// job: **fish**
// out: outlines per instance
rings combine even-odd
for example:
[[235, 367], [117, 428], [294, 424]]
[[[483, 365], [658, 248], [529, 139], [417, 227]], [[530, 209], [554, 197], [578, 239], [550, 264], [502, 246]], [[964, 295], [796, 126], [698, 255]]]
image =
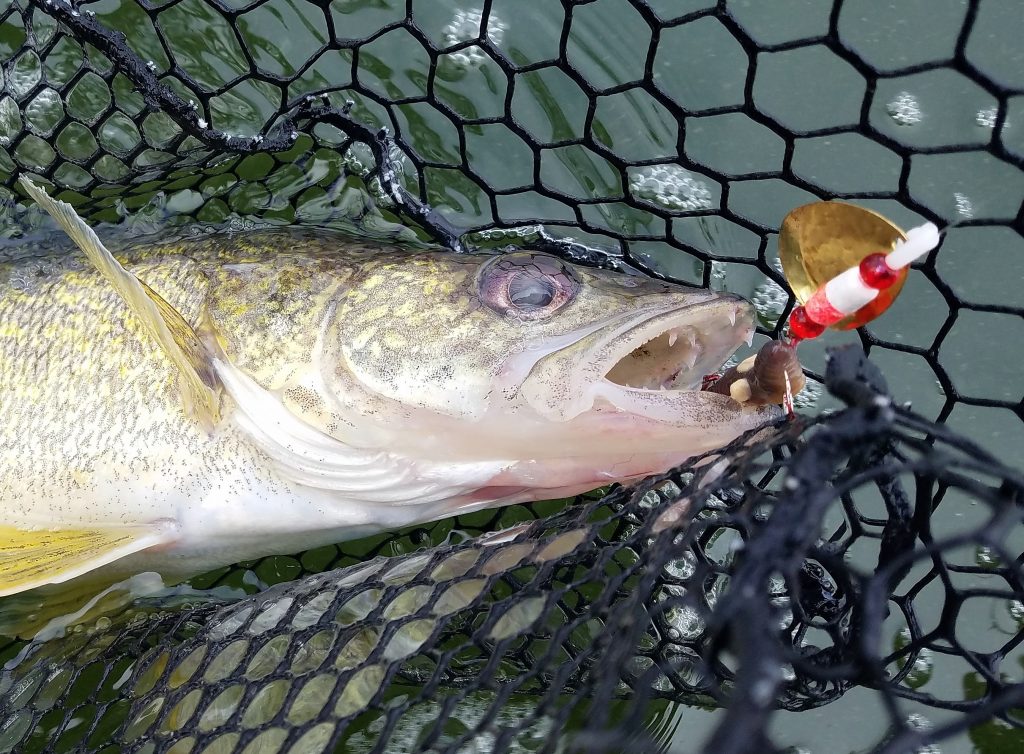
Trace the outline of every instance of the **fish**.
[[738, 295], [681, 286], [647, 277], [579, 266], [531, 249], [484, 255], [370, 246], [323, 231], [284, 229], [135, 243], [113, 254], [70, 206], [23, 178], [20, 184], [84, 252], [0, 263], [0, 598], [55, 584], [115, 580], [151, 570], [171, 582], [254, 557], [295, 552], [499, 505], [560, 498], [658, 473], [780, 417], [779, 407], [702, 389], [703, 376], [718, 369], [754, 332], [754, 308]]

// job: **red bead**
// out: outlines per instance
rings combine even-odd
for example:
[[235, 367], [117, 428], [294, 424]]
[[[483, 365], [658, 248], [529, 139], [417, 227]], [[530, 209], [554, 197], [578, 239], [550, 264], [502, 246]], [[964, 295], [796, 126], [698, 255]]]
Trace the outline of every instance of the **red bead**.
[[792, 312], [789, 319], [789, 327], [791, 336], [799, 340], [804, 340], [816, 338], [826, 329], [825, 325], [820, 324], [815, 322], [809, 318], [805, 309], [803, 306], [797, 306]]
[[896, 282], [898, 275], [898, 270], [894, 270], [886, 263], [884, 254], [876, 253], [866, 257], [860, 262], [859, 271], [861, 279], [868, 287], [881, 290], [890, 287]]

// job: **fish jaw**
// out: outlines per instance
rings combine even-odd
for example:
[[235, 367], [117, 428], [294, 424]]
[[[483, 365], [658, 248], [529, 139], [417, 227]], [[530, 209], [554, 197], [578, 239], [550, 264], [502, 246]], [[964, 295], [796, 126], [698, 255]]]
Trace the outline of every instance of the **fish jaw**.
[[[533, 435], [529, 452], [507, 453], [517, 459], [488, 481], [487, 490], [504, 495], [501, 504], [571, 495], [613, 482], [627, 482], [668, 470], [694, 456], [724, 446], [742, 434], [781, 418], [780, 407], [742, 404], [728, 396], [701, 390], [705, 375], [717, 371], [742, 343], [750, 344], [754, 330], [753, 308], [747, 301], [731, 294], [703, 295], [695, 301], [680, 295], [655, 309], [623, 317], [536, 361], [516, 397], [530, 408], [510, 411], [505, 420], [511, 425], [506, 434], [515, 434], [517, 420], [523, 435]], [[529, 425], [528, 415], [547, 430]], [[526, 372], [522, 365], [512, 367], [510, 371]]]
[[532, 408], [545, 417], [557, 421], [567, 421], [591, 409], [599, 397], [622, 410], [668, 422], [694, 419], [687, 411], [679, 417], [660, 393], [667, 392], [674, 397], [698, 390], [705, 375], [718, 369], [742, 343], [751, 341], [754, 329], [752, 309], [748, 302], [730, 294], [719, 294], [693, 302], [684, 294], [663, 297], [666, 301], [618, 318], [594, 332], [588, 333], [570, 345], [540, 359], [533, 367], [522, 388], [522, 393]]
[[683, 294], [668, 296], [662, 305], [630, 314], [537, 361], [521, 387], [521, 397], [537, 415], [548, 420], [567, 441], [572, 436], [582, 449], [618, 452], [619, 445], [637, 452], [665, 450], [686, 451], [691, 455], [725, 444], [741, 433], [772, 420], [780, 414], [774, 407], [745, 406], [728, 397], [701, 390], [705, 376], [718, 370], [740, 345], [751, 343], [754, 330], [754, 308], [745, 300], [731, 294], [715, 294], [692, 301]]

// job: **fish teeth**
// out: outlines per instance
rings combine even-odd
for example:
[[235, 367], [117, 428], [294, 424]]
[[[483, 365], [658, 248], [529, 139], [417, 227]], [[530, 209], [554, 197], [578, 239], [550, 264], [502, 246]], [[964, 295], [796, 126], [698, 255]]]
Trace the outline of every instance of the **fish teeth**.
[[733, 310], [729, 312], [729, 314], [730, 326], [734, 326], [736, 321], [736, 312], [737, 311]]
[[748, 347], [752, 346], [754, 331], [750, 330], [747, 335], [745, 340]]
[[668, 343], [669, 348], [673, 347], [678, 337], [678, 333], [675, 329], [669, 330]]
[[691, 348], [696, 347], [697, 341], [697, 336], [696, 332], [692, 329], [687, 329], [687, 337]]

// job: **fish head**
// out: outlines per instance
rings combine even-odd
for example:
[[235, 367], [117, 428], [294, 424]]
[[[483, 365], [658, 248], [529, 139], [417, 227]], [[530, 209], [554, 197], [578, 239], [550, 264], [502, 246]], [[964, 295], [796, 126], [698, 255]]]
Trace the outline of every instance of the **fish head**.
[[544, 253], [521, 251], [498, 256], [430, 254], [370, 261], [349, 281], [319, 339], [314, 384], [308, 384], [329, 407], [329, 422], [319, 415], [305, 417], [349, 445], [382, 448], [423, 462], [477, 464], [489, 469], [486, 488], [519, 489], [519, 499], [534, 499], [662, 471], [691, 456], [719, 446], [779, 416], [778, 408], [740, 404], [729, 397], [701, 390], [704, 376], [717, 370], [754, 332], [753, 308], [741, 297], [611, 271], [581, 267]]

